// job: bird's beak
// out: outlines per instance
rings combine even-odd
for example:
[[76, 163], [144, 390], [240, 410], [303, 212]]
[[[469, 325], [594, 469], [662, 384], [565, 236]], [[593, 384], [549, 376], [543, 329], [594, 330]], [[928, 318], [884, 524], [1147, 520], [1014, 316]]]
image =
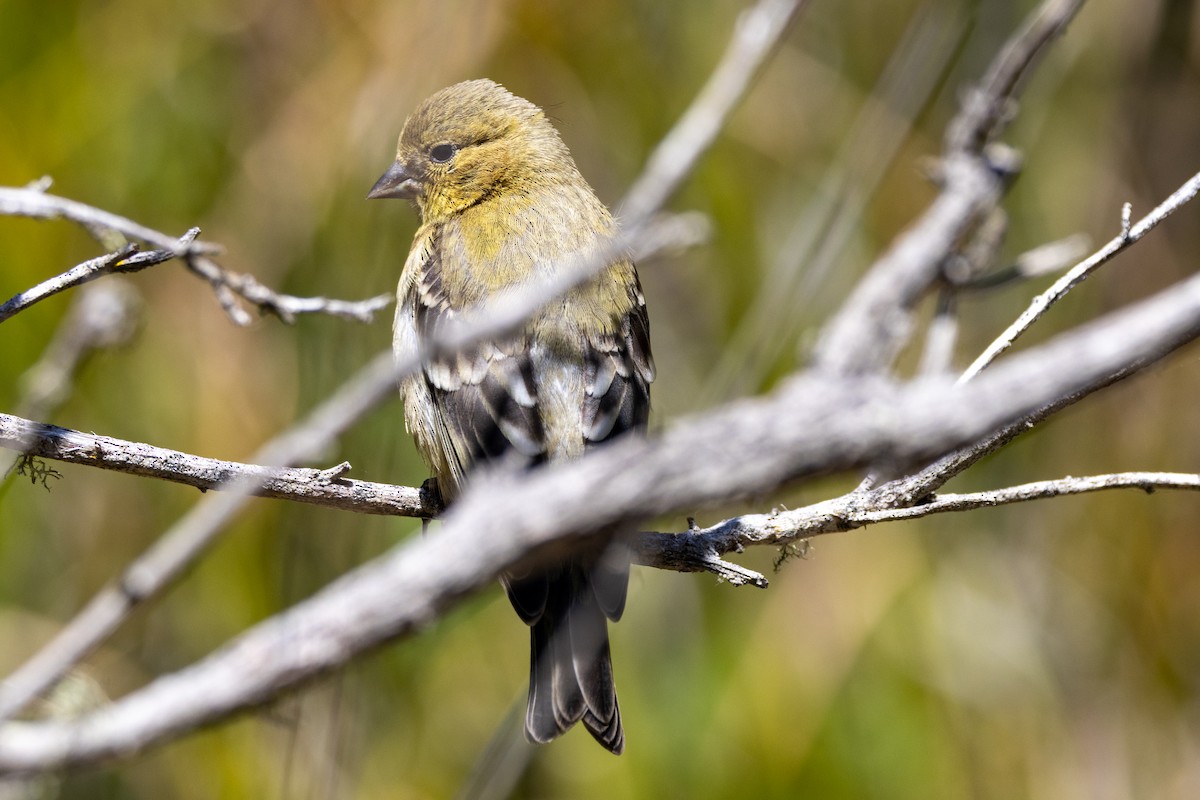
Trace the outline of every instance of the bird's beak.
[[367, 195], [368, 199], [394, 198], [405, 199], [411, 199], [416, 196], [418, 188], [418, 180], [406, 171], [405, 165], [398, 161], [391, 165], [388, 169], [377, 181]]

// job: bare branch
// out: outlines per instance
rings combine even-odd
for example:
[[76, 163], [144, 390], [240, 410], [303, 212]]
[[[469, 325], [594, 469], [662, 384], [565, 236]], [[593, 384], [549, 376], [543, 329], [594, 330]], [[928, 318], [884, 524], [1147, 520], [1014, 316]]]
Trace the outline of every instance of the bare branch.
[[942, 169], [943, 191], [915, 225], [903, 233], [873, 266], [822, 333], [814, 354], [814, 363], [821, 369], [844, 374], [861, 374], [881, 370], [891, 363], [911, 334], [913, 325], [912, 310], [938, 278], [940, 264], [969, 236], [970, 229], [999, 201], [1004, 185], [1003, 177], [977, 157], [955, 154], [945, 158]]
[[[158, 249], [140, 253], [136, 244], [129, 244], [116, 251], [82, 263], [67, 271], [11, 298], [0, 306], [0, 323], [40, 301], [63, 291], [92, 281], [102, 276], [117, 273], [137, 271], [176, 258], [178, 251], [174, 249]], [[178, 240], [179, 247], [187, 248], [200, 232], [198, 228], [192, 228]]]
[[361, 513], [430, 518], [440, 511], [435, 499], [419, 489], [344, 478], [350, 465], [340, 465], [332, 470], [297, 468], [286, 469], [212, 459], [186, 453], [49, 425], [0, 413], [0, 446], [29, 455], [188, 485], [203, 491], [225, 489], [240, 480], [253, 480], [257, 487], [250, 493], [255, 496], [290, 500]]
[[977, 89], [968, 93], [948, 132], [945, 150], [938, 170], [942, 191], [926, 212], [878, 259], [822, 333], [813, 357], [819, 369], [842, 374], [866, 374], [887, 368], [912, 333], [912, 309], [938, 279], [942, 263], [971, 239], [972, 231], [999, 202], [1009, 177], [1016, 172], [1018, 160], [1014, 152], [995, 143], [985, 146], [1013, 112], [1011, 106], [1020, 81], [1047, 44], [1060, 33], [1081, 5], [1081, 0], [1045, 0], [1002, 51]]
[[869, 201], [903, 145], [917, 115], [937, 89], [969, 29], [967, 13], [950, 4], [927, 4], [906, 30], [845, 135], [818, 187], [805, 195], [788, 232], [781, 239], [753, 299], [709, 375], [696, 407], [708, 407], [759, 386], [771, 367], [795, 347], [796, 337], [811, 317], [813, 298], [820, 295], [818, 288], [841, 261], [862, 224]]
[[[985, 146], [999, 136], [1015, 113], [1015, 98], [1018, 86], [1035, 65], [1039, 57], [1054, 40], [1061, 36], [1082, 5], [1084, 0], [1046, 0], [1011, 38], [989, 67], [979, 86], [968, 90], [961, 111], [947, 128], [946, 151], [985, 155]], [[1017, 274], [1027, 274], [1027, 265], [1020, 262], [1036, 255], [1030, 252], [1017, 261]], [[1049, 246], [1039, 257], [1063, 252]]]
[[[704, 529], [692, 528], [680, 534], [644, 533], [633, 542], [642, 565], [684, 572], [709, 571], [734, 585], [767, 586], [763, 575], [720, 559], [721, 555], [755, 545], [775, 545], [822, 534], [849, 530], [878, 522], [916, 518], [934, 514], [1114, 488], [1169, 489], [1200, 489], [1200, 477], [1188, 474], [1135, 472], [1032, 483], [989, 492], [924, 496], [912, 505], [897, 508], [887, 505], [884, 492], [854, 493], [801, 509], [736, 517]], [[203, 489], [222, 489], [234, 478], [255, 478], [263, 482], [254, 495], [296, 501], [360, 513], [431, 517], [440, 511], [435, 498], [418, 488], [343, 479], [350, 466], [344, 463], [328, 470], [268, 468], [211, 459], [37, 423], [0, 414], [0, 446], [17, 448], [36, 456], [173, 481]]]
[[881, 508], [873, 505], [869, 496], [854, 493], [799, 509], [761, 514], [751, 514], [725, 520], [710, 527], [677, 533], [645, 533], [634, 542], [638, 563], [652, 567], [682, 571], [711, 571], [707, 564], [726, 552], [739, 552], [746, 547], [762, 545], [783, 545], [821, 535], [844, 532], [879, 523], [914, 519], [942, 513], [967, 511], [1035, 500], [1115, 489], [1134, 488], [1150, 493], [1159, 489], [1200, 490], [1200, 475], [1179, 473], [1131, 472], [1043, 481], [976, 493], [938, 495], [916, 505], [899, 508]]
[[1033, 300], [1028, 308], [994, 341], [984, 351], [959, 378], [960, 383], [970, 380], [1002, 354], [1055, 303], [1101, 266], [1141, 238], [1176, 210], [1197, 196], [1200, 191], [1200, 173], [1197, 173], [1157, 207], [1131, 227], [1128, 223], [1129, 204], [1125, 205], [1122, 214], [1122, 231], [1102, 248], [1067, 272], [1048, 289]]
[[[1200, 475], [1135, 472], [1032, 483], [988, 492], [931, 496], [910, 507], [892, 508], [881, 505], [876, 495], [855, 493], [800, 509], [737, 517], [704, 529], [692, 528], [680, 534], [643, 533], [633, 542], [642, 565], [683, 572], [709, 571], [734, 585], [767, 586], [763, 575], [720, 559], [721, 555], [755, 545], [775, 545], [822, 534], [845, 531], [876, 523], [1114, 488], [1169, 489], [1200, 489]], [[255, 496], [298, 501], [352, 512], [429, 518], [440, 511], [435, 498], [418, 488], [343, 479], [348, 463], [327, 470], [303, 469], [274, 469], [207, 458], [40, 424], [0, 414], [0, 446], [20, 448], [31, 455], [174, 481], [202, 489], [221, 489], [235, 478], [248, 477], [263, 481]]]
[[764, 575], [720, 558], [728, 552], [741, 552], [743, 548], [739, 537], [730, 534], [729, 529], [738, 527], [739, 516], [707, 529], [699, 529], [692, 518], [688, 519], [689, 529], [681, 534], [642, 532], [628, 540], [627, 544], [633, 554], [636, 563], [661, 569], [683, 572], [709, 572], [733, 586], [750, 585], [766, 589], [770, 583]]
[[300, 297], [279, 293], [268, 288], [251, 275], [224, 269], [208, 256], [196, 254], [185, 256], [185, 263], [191, 271], [203, 278], [211, 285], [220, 304], [230, 318], [239, 325], [249, 325], [253, 320], [239, 304], [239, 298], [255, 306], [263, 313], [271, 313], [290, 325], [301, 314], [321, 313], [367, 323], [373, 321], [376, 312], [391, 305], [395, 298], [390, 294], [383, 294], [360, 301], [348, 301], [319, 297]]
[[904, 509], [883, 509], [863, 514], [859, 517], [863, 524], [918, 518], [938, 513], [959, 512], [1029, 501], [1081, 494], [1113, 489], [1138, 489], [1149, 494], [1159, 489], [1200, 490], [1200, 474], [1149, 472], [1128, 472], [1091, 476], [1075, 477], [1069, 476], [1059, 479], [1034, 482], [1001, 489], [974, 493], [939, 495], [920, 505]]
[[129, 257], [132, 252], [125, 249], [85, 263], [12, 299], [0, 307], [0, 322], [42, 297], [15, 305], [10, 311], [9, 306], [31, 292], [51, 290], [45, 296], [113, 271], [134, 271], [174, 258], [182, 258], [189, 269], [209, 282], [223, 308], [235, 323], [245, 326], [254, 320], [240, 304], [239, 298], [290, 323], [300, 313], [322, 313], [369, 322], [376, 312], [393, 302], [390, 294], [355, 302], [318, 298], [302, 298], [275, 292], [264, 286], [251, 276], [226, 270], [210, 258], [221, 251], [220, 246], [194, 240], [200, 230], [194, 229], [177, 239], [118, 215], [79, 202], [45, 193], [46, 183], [24, 188], [0, 187], [0, 215], [23, 216], [41, 219], [67, 219], [93, 231], [115, 231], [124, 237], [143, 241], [155, 247], [155, 251]]
[[702, 154], [710, 147], [731, 113], [748, 91], [754, 79], [778, 45], [790, 23], [807, 0], [760, 0], [739, 16], [731, 41], [714, 71], [684, 114], [653, 151], [643, 171], [618, 206], [622, 219], [648, 218], [658, 211], [691, 173]]
[[963, 110], [948, 126], [946, 137], [947, 150], [980, 153], [988, 143], [1001, 133], [1014, 114], [1013, 104], [1021, 82], [1036, 64], [1039, 57], [1064, 31], [1083, 4], [1083, 0], [1044, 0], [1007, 43], [989, 67], [979, 86], [969, 92], [963, 103]]

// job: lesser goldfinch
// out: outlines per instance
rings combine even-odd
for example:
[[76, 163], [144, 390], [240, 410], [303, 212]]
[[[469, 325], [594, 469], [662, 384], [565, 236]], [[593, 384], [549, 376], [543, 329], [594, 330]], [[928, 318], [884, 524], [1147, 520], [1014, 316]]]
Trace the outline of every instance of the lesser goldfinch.
[[[367, 197], [414, 199], [422, 219], [398, 284], [393, 348], [405, 353], [442, 323], [484, 305], [491, 297], [546, 274], [569, 255], [589, 249], [615, 233], [613, 218], [581, 175], [560, 136], [541, 109], [490, 80], [472, 80], [445, 88], [421, 103], [404, 124], [394, 162]], [[401, 382], [406, 424], [448, 502], [482, 466], [527, 469], [548, 461], [578, 458], [590, 448], [647, 425], [653, 369], [646, 304], [633, 263], [618, 257], [593, 280], [541, 309], [516, 334], [426, 363], [422, 371]], [[593, 737], [614, 754], [623, 752], [624, 738], [613, 678], [606, 620], [618, 620], [624, 610], [629, 561], [593, 548], [526, 574], [503, 577], [508, 596], [521, 619], [531, 627], [531, 661], [525, 732], [531, 742], [549, 742], [581, 720]]]

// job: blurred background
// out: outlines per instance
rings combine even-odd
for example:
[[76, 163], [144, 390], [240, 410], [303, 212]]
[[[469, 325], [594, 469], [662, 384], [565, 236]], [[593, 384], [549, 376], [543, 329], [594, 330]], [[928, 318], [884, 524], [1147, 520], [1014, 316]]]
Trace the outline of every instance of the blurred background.
[[[628, 612], [612, 634], [628, 751], [614, 759], [581, 733], [482, 770], [519, 797], [1188, 798], [1200, 796], [1200, 497], [1126, 492], [1051, 501], [864, 530], [820, 539], [774, 574], [768, 548], [738, 558], [773, 577], [769, 591], [721, 586], [711, 577], [635, 569]], [[0, 186], [54, 177], [53, 190], [177, 236], [193, 225], [228, 249], [221, 262], [288, 293], [358, 299], [393, 290], [417, 220], [407, 204], [363, 200], [391, 159], [405, 115], [430, 92], [461, 79], [489, 76], [547, 109], [602, 199], [614, 205], [719, 58], [743, 2], [323, 1], [0, 0]], [[977, 76], [1034, 3], [1027, 0], [815, 0], [672, 207], [710, 214], [716, 232], [707, 247], [641, 265], [659, 367], [654, 426], [770, 386], [803, 362], [818, 329], [871, 261], [935, 194], [924, 174], [963, 87]], [[384, 649], [295, 697], [117, 766], [44, 782], [41, 796], [71, 798], [441, 798], [463, 791], [492, 740], [516, 731], [526, 683], [528, 635], [497, 588], [474, 598], [418, 638]], [[1123, 201], [1140, 216], [1200, 169], [1200, 2], [1092, 0], [1037, 71], [1006, 140], [1024, 152], [1026, 168], [1010, 194], [1004, 259], [1080, 231], [1099, 244], [1117, 233]], [[322, 316], [233, 327], [204, 285], [174, 263], [125, 279], [140, 298], [140, 328], [125, 347], [100, 353], [83, 369], [73, 394], [43, 421], [223, 459], [244, 459], [390, 343], [390, 311], [370, 326]], [[261, 499], [177, 588], [119, 632], [77, 679], [112, 698], [180, 667], [419, 530], [416, 520], [366, 517]], [[185, 487], [56, 464], [48, 489], [18, 479], [0, 494], [0, 669], [18, 664], [200, 497]], [[950, 490], [991, 489], [1024, 481], [1120, 470], [1200, 471], [1200, 377], [1194, 349], [1067, 412], [961, 477]], [[1194, 271], [1200, 251], [1200, 206], [1191, 205], [1071, 295], [1026, 337], [1031, 344], [1165, 287]], [[0, 300], [101, 252], [89, 236], [67, 223], [0, 218]], [[404, 431], [398, 400], [357, 425], [320, 466], [351, 460], [356, 478], [416, 485], [427, 476]], [[40, 359], [78, 292], [47, 300], [4, 324], [0, 338], [0, 410], [20, 408], [27, 373]], [[965, 296], [955, 364], [964, 367], [1050, 279]], [[704, 525], [736, 512], [815, 502], [856, 485], [852, 474], [699, 517]], [[659, 530], [682, 530], [683, 517], [654, 521]]]

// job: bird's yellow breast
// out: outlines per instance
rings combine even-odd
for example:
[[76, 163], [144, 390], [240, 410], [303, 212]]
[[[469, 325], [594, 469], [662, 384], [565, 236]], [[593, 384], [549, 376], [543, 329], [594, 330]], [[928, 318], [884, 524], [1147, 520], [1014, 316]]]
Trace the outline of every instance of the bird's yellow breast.
[[[439, 281], [448, 303], [457, 311], [480, 306], [486, 299], [540, 277], [546, 277], [576, 256], [602, 244], [615, 227], [607, 210], [586, 187], [560, 185], [529, 194], [512, 193], [490, 198], [452, 217], [438, 228], [439, 257], [428, 261], [429, 268], [440, 270]], [[531, 331], [555, 327], [565, 319], [582, 333], [609, 333], [631, 306], [632, 266], [626, 261], [619, 261], [604, 270], [596, 279], [568, 293], [561, 301], [551, 303], [530, 324]]]

